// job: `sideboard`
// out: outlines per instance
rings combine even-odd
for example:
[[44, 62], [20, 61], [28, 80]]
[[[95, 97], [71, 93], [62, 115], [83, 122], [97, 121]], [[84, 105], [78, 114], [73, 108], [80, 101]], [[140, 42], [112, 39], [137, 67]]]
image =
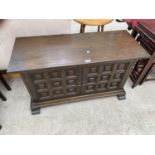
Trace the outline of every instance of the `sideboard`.
[[14, 46], [13, 51], [8, 69], [9, 73], [15, 72], [20, 74], [31, 96], [31, 108], [32, 114], [36, 114], [40, 113], [40, 108], [42, 107], [70, 102], [79, 101], [85, 99], [90, 99], [100, 97], [117, 95], [118, 99], [125, 99], [125, 91], [123, 87], [135, 64], [139, 59], [148, 58], [149, 56], [145, 50], [129, 35], [127, 31], [112, 31], [110, 32], [76, 34], [58, 35], [51, 36], [29, 37], [17, 38]]

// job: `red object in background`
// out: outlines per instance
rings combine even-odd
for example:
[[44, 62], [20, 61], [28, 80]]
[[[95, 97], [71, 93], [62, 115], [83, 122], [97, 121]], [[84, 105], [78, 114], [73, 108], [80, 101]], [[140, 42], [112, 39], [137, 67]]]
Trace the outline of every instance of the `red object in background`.
[[132, 30], [131, 34], [135, 39], [138, 34], [137, 30], [136, 32], [137, 23], [140, 22], [144, 22], [149, 23], [155, 20], [153, 19], [123, 19], [125, 23], [126, 22], [128, 25], [128, 29], [131, 30]]
[[133, 28], [137, 25], [138, 20], [141, 20], [139, 19], [125, 19], [123, 20]]
[[143, 22], [151, 22], [155, 20], [153, 19], [124, 19], [125, 22], [133, 28], [135, 28], [137, 25], [138, 21]]

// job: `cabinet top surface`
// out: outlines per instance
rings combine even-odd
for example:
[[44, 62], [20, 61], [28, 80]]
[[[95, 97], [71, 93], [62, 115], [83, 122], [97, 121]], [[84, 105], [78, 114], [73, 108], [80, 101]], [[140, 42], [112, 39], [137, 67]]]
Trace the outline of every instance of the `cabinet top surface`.
[[132, 59], [147, 58], [149, 56], [145, 50], [125, 31], [112, 31], [108, 32], [102, 32], [78, 34], [74, 34], [60, 35], [49, 36], [29, 37], [16, 38], [10, 62], [8, 69], [8, 72], [20, 72], [30, 70], [49, 68], [55, 67], [68, 66], [86, 64], [109, 61], [125, 60]]

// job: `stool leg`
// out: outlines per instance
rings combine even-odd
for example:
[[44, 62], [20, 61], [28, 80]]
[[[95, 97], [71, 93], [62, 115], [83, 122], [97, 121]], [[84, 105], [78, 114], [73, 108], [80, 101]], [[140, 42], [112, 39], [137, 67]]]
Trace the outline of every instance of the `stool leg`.
[[82, 33], [82, 23], [80, 26], [80, 33]]
[[87, 25], [81, 24], [80, 31], [80, 33], [84, 33], [85, 31], [85, 26]]
[[105, 31], [104, 30], [104, 25], [101, 25], [101, 32]]
[[100, 32], [100, 25], [98, 25], [98, 32]]
[[6, 88], [7, 90], [11, 90], [11, 88], [6, 81], [0, 73], [0, 79]]
[[5, 96], [3, 95], [1, 91], [0, 92], [0, 98], [4, 101], [6, 101], [7, 100]]

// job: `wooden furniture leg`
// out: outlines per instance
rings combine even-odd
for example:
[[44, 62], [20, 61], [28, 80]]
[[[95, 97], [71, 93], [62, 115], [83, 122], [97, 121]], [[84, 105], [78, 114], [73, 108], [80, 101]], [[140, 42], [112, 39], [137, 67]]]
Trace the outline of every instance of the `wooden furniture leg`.
[[104, 25], [102, 25], [100, 26], [99, 24], [98, 28], [98, 32], [103, 32], [104, 30]]
[[5, 96], [3, 95], [1, 91], [0, 92], [0, 98], [4, 101], [6, 101], [7, 100]]
[[0, 79], [5, 87], [6, 87], [6, 89], [10, 91], [11, 89], [11, 88], [8, 84], [6, 80], [5, 80], [1, 74], [0, 75]]
[[124, 89], [123, 89], [121, 93], [117, 95], [118, 100], [125, 100], [126, 98], [126, 93]]
[[155, 80], [155, 78], [153, 78], [147, 79], [147, 77], [151, 72], [154, 65], [155, 64], [153, 64], [148, 71], [140, 83], [140, 85], [143, 84], [144, 81], [148, 81]]
[[101, 32], [105, 31], [104, 30], [104, 25], [101, 25]]
[[135, 83], [133, 84], [132, 88], [133, 88], [137, 85], [143, 82], [143, 81], [145, 77], [148, 72], [148, 71], [152, 65], [152, 63], [155, 58], [155, 52], [154, 52], [150, 59], [149, 59], [142, 72]]
[[133, 29], [131, 33], [131, 34], [135, 39], [138, 34], [138, 32], [137, 31]]
[[80, 31], [80, 33], [84, 33], [85, 31], [85, 26], [87, 25], [81, 24]]
[[98, 32], [100, 32], [100, 24], [98, 27]]
[[33, 115], [40, 114], [40, 108], [31, 108], [31, 114]]
[[11, 89], [11, 88], [3, 77], [1, 73], [0, 75], [0, 79], [5, 87], [6, 87], [6, 89], [10, 91]]
[[139, 42], [141, 38], [139, 34], [136, 40], [138, 42]]

